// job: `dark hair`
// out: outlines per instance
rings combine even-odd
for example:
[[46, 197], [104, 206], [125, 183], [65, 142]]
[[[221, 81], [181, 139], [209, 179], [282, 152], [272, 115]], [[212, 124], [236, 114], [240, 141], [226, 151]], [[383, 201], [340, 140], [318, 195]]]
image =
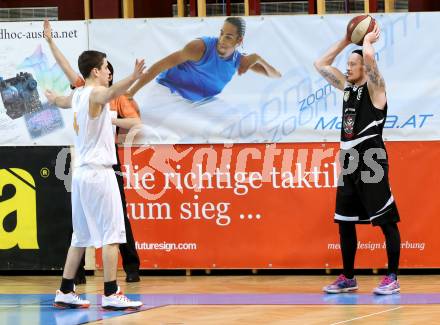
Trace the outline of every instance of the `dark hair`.
[[98, 51], [92, 51], [94, 50], [90, 51], [85, 51], [79, 56], [78, 61], [78, 65], [80, 72], [82, 75], [84, 79], [90, 78], [89, 77], [92, 70], [92, 69], [96, 68], [100, 69], [104, 61], [104, 58], [106, 58], [106, 54]]
[[363, 54], [362, 49], [357, 49], [351, 52], [354, 53], [355, 53], [361, 56], [362, 58], [363, 56]]
[[114, 69], [112, 65], [108, 60], [107, 62], [108, 64], [108, 68], [110, 72], [111, 78], [109, 81], [109, 86], [112, 86], [113, 82], [114, 73]]
[[244, 19], [240, 17], [227, 17], [225, 20], [225, 22], [227, 22], [235, 26], [240, 37], [244, 37], [246, 28], [246, 23]]

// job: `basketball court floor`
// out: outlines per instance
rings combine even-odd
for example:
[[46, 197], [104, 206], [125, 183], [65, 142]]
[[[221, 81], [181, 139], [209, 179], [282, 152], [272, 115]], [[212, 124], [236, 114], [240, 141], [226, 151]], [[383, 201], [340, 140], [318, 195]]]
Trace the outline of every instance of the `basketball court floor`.
[[130, 298], [142, 300], [145, 305], [138, 311], [103, 311], [100, 307], [102, 288], [102, 276], [87, 276], [87, 284], [78, 286], [77, 291], [91, 301], [90, 309], [66, 310], [55, 309], [52, 305], [54, 294], [60, 283], [60, 276], [0, 276], [0, 324], [159, 324], [163, 325], [194, 324], [387, 324], [440, 324], [440, 275], [404, 276], [399, 277], [402, 289], [401, 294], [388, 296], [375, 296], [370, 291], [379, 283], [381, 276], [358, 276], [359, 291], [357, 293], [334, 295], [325, 294], [320, 291], [323, 286], [334, 280], [336, 276], [272, 276], [261, 275], [239, 276], [143, 276], [140, 283], [125, 283], [123, 276], [118, 278], [119, 285]]

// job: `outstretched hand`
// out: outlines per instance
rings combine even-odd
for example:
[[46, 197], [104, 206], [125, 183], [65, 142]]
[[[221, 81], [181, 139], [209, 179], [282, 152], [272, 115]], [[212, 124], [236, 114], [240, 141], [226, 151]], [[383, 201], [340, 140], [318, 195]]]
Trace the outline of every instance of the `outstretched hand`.
[[133, 79], [137, 80], [138, 79], [142, 76], [145, 69], [145, 61], [144, 59], [138, 60], [140, 59], [136, 59], [135, 64], [134, 70], [132, 74]]
[[49, 21], [47, 20], [49, 19], [45, 19], [44, 22], [44, 26], [43, 24], [44, 30], [44, 37], [48, 42], [52, 41], [52, 29]]
[[44, 94], [45, 94], [46, 98], [47, 98], [49, 103], [55, 105], [55, 101], [57, 96], [59, 96], [56, 93], [51, 90], [47, 89]]
[[376, 21], [372, 32], [369, 33], [365, 35], [364, 40], [364, 42], [368, 42], [372, 44], [379, 40], [380, 34], [380, 30], [379, 26], [377, 22]]

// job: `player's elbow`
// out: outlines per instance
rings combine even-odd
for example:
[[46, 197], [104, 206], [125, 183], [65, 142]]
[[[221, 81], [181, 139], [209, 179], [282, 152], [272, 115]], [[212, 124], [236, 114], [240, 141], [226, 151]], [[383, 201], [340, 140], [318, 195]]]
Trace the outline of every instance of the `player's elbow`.
[[272, 78], [281, 78], [282, 76], [282, 75], [278, 70], [274, 70], [276, 71], [272, 74]]
[[323, 64], [321, 60], [315, 60], [313, 63], [314, 66], [317, 71], [319, 71], [323, 66]]

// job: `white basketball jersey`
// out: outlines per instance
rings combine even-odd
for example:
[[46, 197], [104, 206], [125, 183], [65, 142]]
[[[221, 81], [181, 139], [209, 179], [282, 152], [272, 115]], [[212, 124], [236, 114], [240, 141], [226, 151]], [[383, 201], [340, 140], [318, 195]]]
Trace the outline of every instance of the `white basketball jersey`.
[[104, 106], [100, 115], [95, 118], [91, 118], [89, 114], [89, 100], [93, 87], [82, 87], [76, 89], [72, 98], [72, 107], [74, 114], [74, 126], [75, 134], [74, 138], [75, 152], [75, 167], [88, 166], [99, 166], [110, 167], [116, 164], [116, 154], [114, 142], [114, 137], [109, 105], [108, 103]]

